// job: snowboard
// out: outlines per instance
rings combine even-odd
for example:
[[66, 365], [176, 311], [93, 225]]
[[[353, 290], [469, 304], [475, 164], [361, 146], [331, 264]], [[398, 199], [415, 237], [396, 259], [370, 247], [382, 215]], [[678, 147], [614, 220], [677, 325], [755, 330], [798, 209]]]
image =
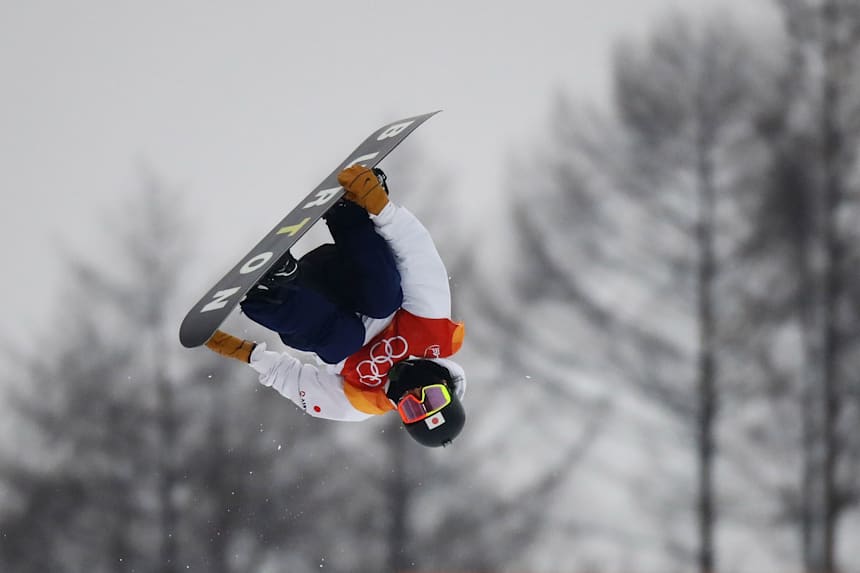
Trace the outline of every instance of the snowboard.
[[189, 311], [181, 324], [179, 336], [181, 344], [190, 348], [202, 345], [209, 339], [251, 288], [259, 282], [265, 274], [345, 193], [337, 180], [337, 175], [344, 169], [357, 163], [373, 168], [389, 153], [420, 125], [439, 111], [400, 120], [386, 125], [376, 130], [366, 139], [327, 177], [274, 227], [255, 247], [214, 285]]

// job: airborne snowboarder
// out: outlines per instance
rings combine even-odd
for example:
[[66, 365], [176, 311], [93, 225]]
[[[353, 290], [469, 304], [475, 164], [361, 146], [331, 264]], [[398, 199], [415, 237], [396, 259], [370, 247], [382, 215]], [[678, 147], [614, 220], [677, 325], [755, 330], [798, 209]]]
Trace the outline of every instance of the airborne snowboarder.
[[389, 200], [387, 181], [382, 171], [357, 164], [341, 171], [337, 178], [346, 195], [323, 216], [335, 243], [319, 246], [296, 261], [288, 251], [240, 303], [244, 314], [277, 334], [288, 347], [317, 354], [319, 366], [305, 364], [289, 354], [268, 351], [265, 344], [242, 340], [218, 329], [205, 345], [216, 353], [246, 362], [259, 373], [260, 383], [274, 388], [312, 416], [336, 420], [358, 421], [396, 409], [409, 435], [424, 446], [445, 446], [459, 434], [466, 420], [461, 400], [467, 384], [463, 368], [448, 358], [461, 348], [465, 325], [451, 321], [451, 299], [447, 272], [428, 231], [412, 213]]

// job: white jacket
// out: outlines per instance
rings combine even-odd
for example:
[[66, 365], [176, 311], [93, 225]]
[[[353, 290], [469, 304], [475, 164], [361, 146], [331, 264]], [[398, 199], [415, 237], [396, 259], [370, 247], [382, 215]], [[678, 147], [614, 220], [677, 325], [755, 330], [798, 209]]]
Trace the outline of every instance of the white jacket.
[[[451, 318], [451, 299], [447, 272], [428, 231], [413, 214], [405, 208], [390, 202], [379, 214], [370, 216], [379, 235], [386, 239], [393, 252], [400, 276], [403, 295], [402, 308], [415, 315], [426, 318]], [[373, 416], [354, 408], [344, 393], [344, 379], [339, 375], [345, 360], [336, 365], [307, 365], [289, 354], [268, 351], [264, 342], [256, 347], [251, 355], [250, 366], [259, 373], [260, 383], [273, 388], [312, 416], [343, 421], [360, 421]], [[392, 322], [393, 314], [383, 320], [362, 316], [365, 329], [365, 344], [387, 327]], [[464, 392], [466, 383], [463, 369], [453, 361], [439, 358], [435, 360], [447, 368], [455, 379], [458, 396]]]

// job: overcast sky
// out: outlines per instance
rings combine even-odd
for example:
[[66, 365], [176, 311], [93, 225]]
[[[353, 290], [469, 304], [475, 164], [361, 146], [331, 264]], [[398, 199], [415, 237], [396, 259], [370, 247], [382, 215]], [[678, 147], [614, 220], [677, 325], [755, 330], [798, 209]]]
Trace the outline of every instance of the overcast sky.
[[[226, 242], [235, 228], [236, 252], [244, 253], [299, 199], [323, 179], [367, 134], [384, 122], [438, 109], [445, 110], [411, 136], [453, 175], [466, 209], [494, 196], [506, 156], [535, 140], [546, 119], [553, 92], [562, 89], [575, 99], [598, 101], [607, 95], [608, 50], [616, 39], [643, 32], [672, 5], [696, 12], [719, 6], [744, 15], [753, 11], [750, 0], [533, 0], [529, 1], [403, 0], [332, 2], [157, 0], [130, 2], [112, 0], [44, 1], [0, 0], [0, 184], [4, 200], [0, 215], [0, 254], [4, 268], [0, 294], [5, 302], [2, 336], [45, 331], [60, 276], [58, 243], [98, 255], [104, 214], [120, 195], [138, 188], [142, 164], [154, 170], [165, 182], [181, 190], [199, 221], [197, 248], [213, 237]], [[188, 302], [190, 306], [211, 284], [198, 284]], [[248, 243], [247, 229], [254, 229], [254, 240]], [[227, 268], [211, 270], [215, 279]]]

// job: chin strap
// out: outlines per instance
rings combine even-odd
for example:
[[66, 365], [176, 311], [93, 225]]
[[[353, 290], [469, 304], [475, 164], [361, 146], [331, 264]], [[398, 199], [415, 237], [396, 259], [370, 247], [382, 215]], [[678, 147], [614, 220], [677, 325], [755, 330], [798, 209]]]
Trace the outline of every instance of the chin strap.
[[[466, 385], [465, 372], [460, 365], [450, 360], [441, 358], [431, 359], [410, 359], [397, 363], [389, 372], [386, 394], [391, 400], [396, 402], [407, 390], [432, 383], [439, 379], [448, 380], [458, 399], [462, 399], [465, 393]], [[407, 369], [416, 368], [418, 369], [410, 373]]]
[[453, 385], [458, 398], [462, 400], [466, 390], [467, 383], [464, 369], [457, 363], [449, 359], [443, 358], [432, 358], [430, 360], [446, 368], [450, 374]]

